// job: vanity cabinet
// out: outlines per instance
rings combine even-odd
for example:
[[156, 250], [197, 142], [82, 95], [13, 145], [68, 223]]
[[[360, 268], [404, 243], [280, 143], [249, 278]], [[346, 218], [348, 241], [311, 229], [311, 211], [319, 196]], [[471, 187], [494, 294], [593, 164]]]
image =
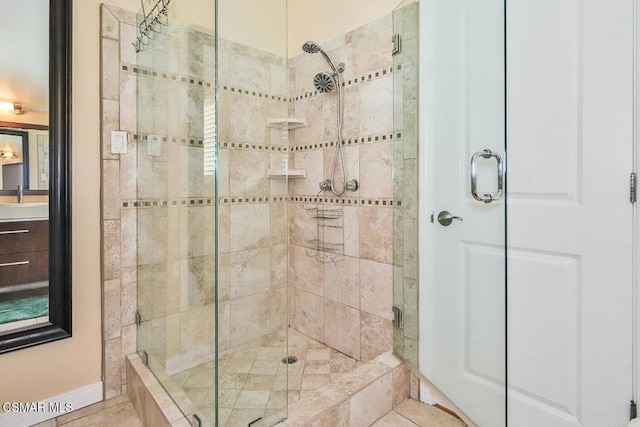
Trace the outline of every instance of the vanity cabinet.
[[49, 272], [49, 220], [44, 220], [33, 221], [0, 222], [0, 287], [48, 280]]

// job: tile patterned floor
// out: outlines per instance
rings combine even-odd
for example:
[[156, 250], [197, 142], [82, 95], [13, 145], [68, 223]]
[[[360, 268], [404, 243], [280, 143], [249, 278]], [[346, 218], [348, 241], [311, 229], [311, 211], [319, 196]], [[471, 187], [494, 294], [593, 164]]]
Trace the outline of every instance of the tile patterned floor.
[[128, 427], [143, 427], [143, 424], [127, 395], [125, 395], [109, 400], [100, 402], [36, 425], [36, 427], [111, 427], [115, 426]]
[[[219, 361], [220, 376], [219, 380], [220, 396], [219, 423], [228, 427], [243, 426], [261, 417], [263, 426], [270, 426], [285, 418], [287, 405], [300, 399], [316, 390], [329, 384], [339, 374], [353, 370], [361, 363], [298, 332], [290, 329], [286, 338], [284, 331], [270, 335], [245, 345], [221, 352]], [[212, 426], [215, 412], [214, 362], [210, 362], [172, 376], [161, 382], [183, 412], [189, 416], [195, 412], [203, 421], [203, 425]], [[285, 356], [296, 356], [297, 362], [288, 365], [281, 362]], [[288, 337], [288, 352], [284, 349]]]
[[382, 418], [372, 425], [372, 427], [466, 427], [467, 423], [434, 406], [424, 404], [413, 399], [406, 399], [386, 415]]
[[[48, 421], [38, 424], [34, 427], [110, 427], [114, 426], [129, 427], [142, 427], [143, 423], [141, 421], [127, 396], [120, 397], [101, 402]], [[465, 423], [458, 419], [439, 409], [416, 401], [411, 399], [407, 399], [374, 424], [371, 427], [466, 427]], [[336, 427], [334, 426], [322, 426], [326, 427]]]

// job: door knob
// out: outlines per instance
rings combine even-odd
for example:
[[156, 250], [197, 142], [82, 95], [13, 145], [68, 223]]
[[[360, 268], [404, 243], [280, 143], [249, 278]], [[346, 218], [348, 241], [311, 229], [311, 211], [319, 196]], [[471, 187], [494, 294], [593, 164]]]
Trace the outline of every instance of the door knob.
[[447, 211], [441, 211], [438, 215], [437, 219], [440, 224], [444, 226], [448, 226], [455, 220], [463, 221], [463, 218], [462, 218], [458, 216], [453, 216]]

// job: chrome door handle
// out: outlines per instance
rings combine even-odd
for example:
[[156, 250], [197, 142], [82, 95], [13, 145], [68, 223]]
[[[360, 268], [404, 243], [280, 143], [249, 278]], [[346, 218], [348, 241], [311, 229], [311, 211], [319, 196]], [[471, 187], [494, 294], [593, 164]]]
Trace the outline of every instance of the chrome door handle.
[[[495, 153], [488, 149], [484, 149], [484, 150], [477, 152], [472, 156], [470, 164], [471, 189], [471, 193], [474, 199], [487, 204], [500, 199], [503, 197], [504, 181], [504, 159], [497, 153]], [[477, 193], [477, 163], [479, 158], [488, 159], [495, 158], [497, 163], [497, 194], [486, 193], [480, 197]]]
[[455, 220], [463, 221], [463, 218], [456, 216], [451, 215], [448, 211], [441, 211], [438, 215], [437, 219], [440, 224], [444, 226], [448, 226]]

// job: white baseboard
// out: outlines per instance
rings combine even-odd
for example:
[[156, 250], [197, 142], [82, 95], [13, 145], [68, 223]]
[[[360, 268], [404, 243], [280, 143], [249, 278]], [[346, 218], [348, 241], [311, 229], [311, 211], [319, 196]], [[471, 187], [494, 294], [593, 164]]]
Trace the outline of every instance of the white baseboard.
[[[101, 381], [37, 402], [33, 402], [32, 409], [26, 412], [13, 412], [13, 410], [0, 413], [0, 427], [27, 427], [56, 417], [68, 413], [68, 411], [55, 411], [55, 405], [60, 404], [61, 408], [65, 408], [65, 404], [69, 404], [73, 411], [101, 401], [103, 397], [103, 386], [102, 381]], [[0, 406], [6, 403], [0, 402]], [[49, 410], [54, 409], [54, 411]]]

